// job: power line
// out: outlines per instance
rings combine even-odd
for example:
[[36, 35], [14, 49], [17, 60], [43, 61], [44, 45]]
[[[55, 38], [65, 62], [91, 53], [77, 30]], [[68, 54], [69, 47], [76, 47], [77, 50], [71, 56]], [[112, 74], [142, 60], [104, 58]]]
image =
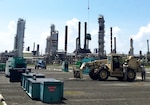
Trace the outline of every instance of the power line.
[[88, 34], [89, 32], [90, 27], [89, 29], [90, 26], [89, 25], [89, 13], [90, 7], [89, 0], [88, 1]]

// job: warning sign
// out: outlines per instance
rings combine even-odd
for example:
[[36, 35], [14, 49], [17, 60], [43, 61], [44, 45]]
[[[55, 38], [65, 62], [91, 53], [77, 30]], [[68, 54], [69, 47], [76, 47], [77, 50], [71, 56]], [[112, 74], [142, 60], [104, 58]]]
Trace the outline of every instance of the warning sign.
[[51, 92], [54, 92], [56, 90], [56, 86], [48, 86], [48, 90]]

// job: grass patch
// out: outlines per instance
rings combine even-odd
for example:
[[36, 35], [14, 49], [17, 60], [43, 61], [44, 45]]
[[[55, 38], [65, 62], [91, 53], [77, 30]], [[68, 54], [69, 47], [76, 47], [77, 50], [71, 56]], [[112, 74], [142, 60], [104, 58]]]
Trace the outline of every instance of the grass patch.
[[150, 68], [150, 66], [145, 66], [145, 68]]

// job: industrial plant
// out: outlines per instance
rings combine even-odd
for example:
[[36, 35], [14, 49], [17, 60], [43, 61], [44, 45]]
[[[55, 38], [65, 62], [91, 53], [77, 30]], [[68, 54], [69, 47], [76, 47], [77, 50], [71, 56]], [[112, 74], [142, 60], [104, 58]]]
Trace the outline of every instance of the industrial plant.
[[24, 20], [20, 18], [19, 17], [17, 24], [17, 30], [16, 34], [14, 38], [14, 47], [12, 51], [8, 52], [7, 53], [7, 48], [5, 52], [2, 52], [0, 58], [1, 58], [0, 61], [4, 63], [8, 60], [9, 57], [23, 57], [23, 53], [24, 43], [25, 27], [25, 22], [26, 24], [25, 20]]
[[[6, 78], [1, 80], [3, 85], [8, 85], [6, 88], [11, 88], [6, 90], [2, 89], [3, 93], [9, 94], [8, 97], [10, 92], [15, 94], [10, 98], [15, 97], [16, 93], [16, 85], [20, 90], [20, 83], [23, 90], [19, 91], [20, 93], [24, 95], [23, 99], [26, 94], [31, 98], [29, 102], [33, 100], [40, 101], [44, 103], [56, 103], [58, 104], [64, 101], [70, 101], [70, 99], [81, 96], [81, 100], [85, 96], [92, 97], [100, 91], [94, 91], [97, 90], [102, 89], [98, 83], [98, 86], [96, 80], [101, 81], [107, 81], [111, 76], [111, 79], [108, 83], [113, 81], [113, 85], [117, 81], [128, 81], [123, 83], [126, 85], [121, 85], [121, 87], [126, 86], [127, 82], [131, 82], [138, 83], [137, 77], [141, 72], [142, 81], [146, 80], [145, 64], [148, 64], [150, 60], [149, 44], [149, 40], [147, 40], [147, 45], [148, 51], [146, 55], [142, 55], [142, 51], [139, 51], [139, 55], [134, 55], [134, 48], [133, 43], [134, 41], [131, 37], [130, 42], [129, 50], [128, 54], [118, 54], [117, 49], [117, 37], [113, 37], [113, 29], [114, 28], [110, 27], [110, 52], [106, 53], [105, 46], [105, 20], [103, 15], [99, 15], [98, 20], [98, 24], [99, 26], [97, 32], [98, 38], [97, 45], [98, 45], [93, 54], [89, 47], [90, 42], [92, 39], [91, 34], [87, 32], [88, 23], [84, 21], [84, 27], [81, 27], [82, 22], [80, 20], [78, 23], [78, 34], [75, 39], [76, 41], [76, 46], [72, 52], [73, 53], [68, 53], [68, 26], [65, 26], [64, 49], [59, 51], [58, 47], [59, 43], [59, 31], [56, 29], [54, 24], [51, 24], [49, 36], [45, 40], [46, 47], [45, 50], [45, 54], [41, 54], [39, 50], [40, 48], [40, 44], [35, 45], [35, 42], [33, 42], [33, 50], [30, 51], [30, 45], [25, 49], [29, 52], [24, 52], [24, 44], [25, 30], [26, 20], [19, 18], [17, 24], [17, 31], [14, 38], [14, 47], [11, 52], [5, 51], [0, 54], [0, 70]], [[105, 90], [107, 86], [111, 91], [110, 87], [113, 87], [111, 82], [110, 86], [105, 85]], [[84, 35], [81, 34], [81, 28], [84, 28]], [[7, 76], [12, 84], [10, 84], [9, 86]], [[91, 85], [92, 81], [93, 80], [95, 86]], [[84, 82], [77, 82], [81, 80], [84, 80]], [[64, 86], [64, 82], [69, 85]], [[21, 82], [15, 84], [12, 82]], [[100, 84], [105, 84], [105, 82], [101, 82]], [[77, 91], [71, 90], [77, 88]], [[80, 88], [84, 89], [79, 92]], [[83, 41], [81, 41], [81, 37], [83, 37]], [[86, 85], [89, 89], [85, 89]], [[17, 96], [17, 101], [20, 100]], [[89, 77], [84, 75], [88, 74]], [[41, 74], [42, 71], [45, 74]], [[11, 86], [15, 86], [12, 89]], [[83, 102], [84, 99], [79, 102]], [[115, 87], [120, 85], [117, 84]], [[114, 81], [112, 78], [115, 78]], [[83, 44], [80, 42], [84, 42]], [[93, 95], [93, 91], [95, 92]], [[22, 100], [26, 100], [26, 98]], [[74, 77], [75, 78], [69, 78]], [[141, 82], [140, 85], [141, 88]], [[99, 93], [98, 96], [99, 99]]]
[[[76, 48], [74, 48], [75, 50], [70, 53], [67, 52], [68, 40], [68, 26], [65, 26], [65, 35], [64, 39], [65, 41], [64, 46], [64, 50], [60, 50], [58, 49], [58, 45], [60, 44], [58, 40], [59, 38], [59, 31], [55, 29], [55, 25], [53, 24], [51, 24], [50, 28], [50, 32], [49, 36], [44, 40], [46, 40], [45, 44], [46, 42], [45, 54], [40, 55], [39, 50], [40, 46], [41, 45], [37, 44], [37, 48], [35, 50], [35, 42], [33, 45], [33, 49], [34, 50], [30, 51], [30, 45], [27, 49], [30, 53], [27, 54], [23, 52], [24, 46], [25, 25], [26, 21], [23, 19], [19, 18], [17, 24], [17, 31], [14, 40], [14, 47], [12, 51], [8, 52], [6, 48], [6, 50], [5, 52], [1, 52], [0, 57], [0, 62], [6, 63], [5, 62], [7, 61], [8, 57], [24, 57], [27, 61], [29, 63], [34, 63], [35, 59], [40, 59], [38, 58], [45, 60], [47, 64], [48, 63], [52, 64], [53, 63], [57, 63], [61, 64], [63, 61], [67, 60], [69, 63], [74, 64], [76, 60], [82, 59], [86, 57], [92, 57], [95, 59], [102, 59], [106, 58], [107, 54], [109, 54], [108, 52], [106, 55], [105, 46], [105, 39], [104, 41], [105, 33], [105, 22], [104, 17], [103, 15], [99, 15], [98, 19], [98, 23], [99, 27], [97, 31], [98, 31], [98, 48], [95, 48], [94, 53], [91, 52], [89, 46], [90, 40], [92, 40], [91, 34], [89, 33], [87, 33], [87, 22], [84, 22], [84, 27], [81, 27], [81, 23], [82, 24], [79, 20], [78, 25], [78, 34], [76, 37]], [[113, 28], [111, 26], [110, 29], [110, 53], [117, 53], [117, 49], [116, 46], [117, 42], [116, 41], [116, 37], [113, 37], [113, 33], [112, 32]], [[129, 53], [125, 55], [130, 55], [134, 56], [134, 51], [133, 40], [131, 37], [130, 42], [130, 46]], [[147, 40], [147, 45], [148, 51], [146, 55], [142, 55], [142, 51], [141, 50], [138, 56], [144, 56], [149, 62], [149, 40]], [[84, 37], [84, 41], [83, 48], [81, 45], [81, 37]], [[84, 28], [84, 35], [81, 35], [81, 28]]]

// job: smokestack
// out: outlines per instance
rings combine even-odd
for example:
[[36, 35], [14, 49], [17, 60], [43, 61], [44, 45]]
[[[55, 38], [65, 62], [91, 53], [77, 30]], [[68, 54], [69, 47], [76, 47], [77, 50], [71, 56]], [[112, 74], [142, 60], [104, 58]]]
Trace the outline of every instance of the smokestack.
[[116, 53], [116, 37], [114, 37], [114, 53]]
[[149, 40], [147, 40], [147, 50], [148, 50], [147, 54], [149, 54]]
[[131, 37], [130, 42], [130, 47], [133, 48], [133, 39]]
[[130, 42], [130, 55], [134, 55], [134, 51], [133, 44], [133, 39], [131, 37]]
[[84, 49], [86, 49], [86, 40], [87, 28], [87, 22], [85, 22], [85, 34], [84, 45]]
[[80, 30], [81, 22], [79, 22], [78, 25], [78, 33], [79, 45], [78, 44], [80, 50], [81, 47], [81, 34], [80, 36], [81, 31]]
[[26, 51], [30, 51], [30, 47], [28, 46], [26, 49]]
[[65, 53], [67, 53], [67, 42], [68, 30], [68, 26], [65, 26]]
[[33, 51], [35, 51], [35, 41], [33, 44]]
[[112, 46], [113, 48], [112, 43], [112, 26], [110, 29], [110, 42], [111, 52], [112, 54]]
[[142, 57], [142, 51], [141, 50], [139, 51], [140, 57]]
[[36, 51], [38, 57], [39, 55], [39, 44], [37, 44], [37, 53]]

